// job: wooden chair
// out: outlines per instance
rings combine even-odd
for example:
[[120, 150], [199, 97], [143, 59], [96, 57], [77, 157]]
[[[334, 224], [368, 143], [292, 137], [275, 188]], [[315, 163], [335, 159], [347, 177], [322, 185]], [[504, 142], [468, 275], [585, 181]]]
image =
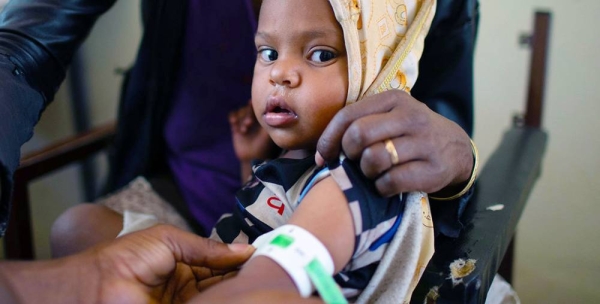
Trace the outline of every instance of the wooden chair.
[[8, 228], [4, 237], [5, 259], [35, 259], [33, 243], [28, 184], [36, 179], [72, 163], [84, 160], [106, 148], [111, 143], [115, 133], [115, 123], [109, 123], [54, 144], [48, 147], [22, 157], [20, 165], [14, 176], [15, 185], [12, 200], [11, 214]]
[[[436, 241], [436, 251], [413, 295], [413, 302], [444, 303], [448, 302], [483, 303], [495, 274], [499, 273], [510, 282], [512, 278], [513, 238], [517, 224], [539, 173], [548, 135], [541, 128], [542, 105], [544, 89], [547, 45], [549, 35], [550, 13], [537, 12], [535, 16], [535, 29], [531, 40], [532, 52], [527, 105], [524, 118], [514, 119], [514, 124], [504, 135], [498, 147], [482, 169], [477, 182], [474, 196], [465, 211], [462, 220], [466, 227], [458, 239], [438, 237]], [[68, 164], [83, 160], [104, 149], [109, 145], [115, 133], [115, 124], [111, 123], [68, 139], [43, 150], [24, 157], [15, 175], [15, 188], [10, 222], [4, 241], [6, 259], [34, 259], [34, 253], [27, 187], [31, 181]], [[465, 261], [475, 260], [474, 268], [469, 268], [469, 262], [456, 270], [461, 281], [455, 285], [450, 276], [451, 272], [450, 265], [461, 259]], [[502, 211], [489, 211], [490, 204], [503, 204]]]

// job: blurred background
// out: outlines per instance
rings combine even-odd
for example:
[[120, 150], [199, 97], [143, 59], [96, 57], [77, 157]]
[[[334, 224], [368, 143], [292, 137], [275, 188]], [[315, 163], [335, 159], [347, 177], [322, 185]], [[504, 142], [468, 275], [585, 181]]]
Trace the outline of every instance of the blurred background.
[[[600, 120], [596, 118], [600, 110], [600, 79], [600, 37], [595, 24], [600, 7], [599, 0], [480, 0], [481, 15], [475, 62], [475, 138], [484, 163], [499, 142], [503, 133], [509, 126], [513, 115], [524, 111], [527, 87], [530, 52], [519, 44], [519, 37], [532, 31], [534, 10], [551, 11], [553, 15], [550, 41], [543, 126], [550, 136], [541, 176], [532, 193], [520, 222], [516, 241], [515, 288], [523, 303], [600, 303], [600, 290], [596, 285], [600, 280], [600, 226], [595, 218], [600, 212]], [[95, 126], [114, 120], [122, 77], [117, 71], [131, 65], [140, 39], [140, 0], [118, 1], [111, 10], [100, 19], [80, 53], [85, 72], [82, 77], [89, 101], [90, 125]], [[37, 258], [49, 258], [48, 236], [50, 227], [55, 218], [69, 206], [84, 201], [79, 168], [71, 167], [33, 183], [30, 188]], [[70, 105], [69, 83], [66, 82], [38, 124], [34, 138], [22, 149], [25, 153], [76, 133]], [[105, 156], [96, 161], [101, 183], [105, 174]], [[0, 7], [7, 1], [0, 0]]]
[[521, 112], [526, 98], [530, 52], [518, 46], [519, 33], [533, 30], [533, 11], [540, 8], [553, 13], [549, 51], [544, 113], [542, 124], [550, 136], [541, 174], [518, 226], [516, 242], [515, 288], [524, 303], [600, 303], [600, 290], [596, 285], [600, 280], [600, 222], [596, 217], [600, 212], [600, 200], [598, 194], [600, 186], [600, 121], [596, 116], [600, 111], [600, 76], [598, 72], [600, 68], [600, 38], [596, 25], [596, 12], [600, 11], [600, 0], [567, 1], [547, 0], [481, 0], [481, 19], [475, 59], [475, 139], [485, 159], [490, 154], [504, 129], [508, 127], [511, 113]]

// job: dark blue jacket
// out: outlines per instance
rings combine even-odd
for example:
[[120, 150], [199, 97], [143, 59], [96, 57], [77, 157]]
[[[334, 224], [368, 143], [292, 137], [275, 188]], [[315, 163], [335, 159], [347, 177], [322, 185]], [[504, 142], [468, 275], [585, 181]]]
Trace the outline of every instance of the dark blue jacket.
[[[10, 0], [0, 15], [0, 184], [0, 236], [4, 233], [9, 212], [13, 175], [19, 163], [21, 145], [31, 138], [33, 129], [46, 105], [53, 100], [54, 95], [65, 77], [66, 71], [76, 50], [89, 33], [97, 18], [112, 6], [115, 0]], [[125, 77], [119, 109], [117, 135], [111, 151], [108, 191], [122, 186], [138, 175], [152, 175], [166, 170], [162, 130], [178, 67], [185, 22], [186, 0], [142, 0], [142, 15], [144, 32], [136, 61]], [[438, 6], [420, 64], [420, 76], [411, 94], [437, 112], [455, 121], [471, 135], [473, 123], [473, 58], [478, 16], [478, 0], [438, 0]]]

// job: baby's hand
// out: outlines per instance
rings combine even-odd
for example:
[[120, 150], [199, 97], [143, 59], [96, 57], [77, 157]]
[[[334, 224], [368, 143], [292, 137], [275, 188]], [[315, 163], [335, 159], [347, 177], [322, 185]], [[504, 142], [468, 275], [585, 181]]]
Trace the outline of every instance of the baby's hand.
[[266, 159], [272, 156], [275, 146], [268, 134], [260, 125], [254, 114], [251, 102], [249, 104], [237, 110], [233, 111], [229, 114], [229, 121], [231, 129], [234, 148], [237, 156], [240, 161], [250, 161], [254, 159]]

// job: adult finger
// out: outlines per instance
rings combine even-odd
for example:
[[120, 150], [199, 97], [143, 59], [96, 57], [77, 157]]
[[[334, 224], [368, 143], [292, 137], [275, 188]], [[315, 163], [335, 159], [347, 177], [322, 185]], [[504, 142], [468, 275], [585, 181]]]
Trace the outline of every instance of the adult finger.
[[349, 126], [355, 121], [362, 117], [374, 114], [388, 112], [392, 110], [396, 101], [398, 91], [387, 91], [376, 95], [368, 97], [356, 103], [347, 106], [341, 109], [333, 118], [321, 136], [317, 144], [317, 152], [315, 158], [317, 164], [322, 165], [326, 161], [332, 160], [339, 156], [341, 149], [341, 145], [342, 139]]
[[198, 236], [165, 224], [148, 229], [153, 229], [157, 231], [148, 231], [157, 235], [170, 249], [176, 261], [185, 263], [194, 266], [201, 266], [216, 269], [228, 269], [240, 265], [248, 259], [254, 250], [251, 245], [243, 244], [226, 244]]
[[426, 157], [421, 145], [418, 144], [418, 140], [411, 136], [403, 136], [390, 139], [392, 147], [396, 152], [396, 163], [394, 163], [392, 152], [389, 151], [385, 141], [379, 141], [366, 148], [363, 152], [360, 161], [360, 167], [362, 172], [369, 178], [374, 179], [395, 166], [403, 164], [411, 161], [424, 160]]
[[390, 112], [375, 114], [359, 118], [350, 125], [342, 138], [342, 149], [348, 158], [356, 160], [365, 156], [363, 154], [367, 148], [377, 143], [382, 143], [386, 140], [404, 136], [411, 133], [412, 128], [410, 119], [403, 118], [403, 114], [398, 114], [399, 111], [394, 110]]
[[146, 285], [153, 286], [163, 283], [166, 279], [175, 269], [177, 261], [194, 266], [203, 266], [218, 269], [229, 269], [240, 265], [248, 259], [254, 250], [252, 246], [239, 244], [233, 245], [228, 245], [207, 239], [168, 225], [160, 225], [151, 228], [126, 235], [93, 251], [99, 260], [100, 270], [106, 273], [107, 277], [113, 276], [117, 280], [132, 280]]
[[447, 174], [443, 174], [437, 170], [435, 166], [431, 166], [428, 161], [412, 161], [392, 168], [376, 179], [375, 184], [379, 192], [384, 196], [389, 196], [404, 192], [421, 191], [428, 193], [432, 193], [441, 189], [440, 185], [448, 184], [448, 178]]

